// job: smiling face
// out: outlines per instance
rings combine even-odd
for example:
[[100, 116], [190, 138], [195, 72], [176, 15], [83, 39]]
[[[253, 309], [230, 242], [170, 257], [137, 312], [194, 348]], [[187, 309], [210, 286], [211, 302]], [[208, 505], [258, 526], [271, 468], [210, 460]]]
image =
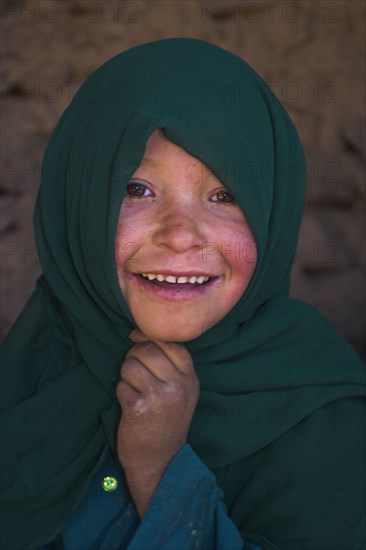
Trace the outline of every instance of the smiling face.
[[[256, 260], [256, 247], [254, 238], [241, 209], [232, 196], [202, 162], [165, 138], [160, 129], [156, 130], [149, 138], [141, 164], [130, 179], [121, 208], [115, 244], [115, 256], [119, 282], [125, 300], [139, 328], [145, 335], [153, 340], [180, 342], [192, 340], [220, 321], [233, 308], [245, 291], [254, 271]], [[211, 278], [200, 285], [203, 276]], [[193, 275], [202, 276], [199, 280], [191, 279]], [[168, 281], [158, 281], [169, 276]]]

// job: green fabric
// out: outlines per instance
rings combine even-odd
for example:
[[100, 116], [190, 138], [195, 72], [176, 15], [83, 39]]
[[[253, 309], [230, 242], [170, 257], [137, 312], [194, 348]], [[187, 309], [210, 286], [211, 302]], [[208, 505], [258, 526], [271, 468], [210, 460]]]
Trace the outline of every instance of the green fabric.
[[34, 292], [4, 343], [1, 373], [2, 433], [2, 549], [13, 550], [36, 548], [56, 536], [71, 510], [81, 501], [89, 479], [104, 458], [108, 445], [115, 449], [120, 410], [114, 394], [122, 361], [131, 344], [127, 335], [135, 324], [119, 288], [114, 257], [114, 241], [120, 207], [129, 178], [141, 161], [149, 134], [161, 127], [166, 137], [206, 164], [237, 199], [250, 224], [258, 246], [258, 262], [247, 292], [224, 319], [194, 340], [183, 344], [191, 353], [201, 385], [200, 397], [187, 441], [212, 471], [223, 489], [229, 513], [245, 538], [268, 549], [295, 550], [343, 550], [365, 548], [364, 512], [365, 408], [365, 365], [318, 311], [288, 297], [289, 276], [295, 253], [304, 200], [306, 168], [303, 151], [292, 122], [262, 79], [240, 58], [218, 47], [196, 39], [174, 38], [141, 45], [114, 57], [88, 77], [59, 121], [44, 155], [41, 184], [34, 216], [36, 239], [43, 271]]

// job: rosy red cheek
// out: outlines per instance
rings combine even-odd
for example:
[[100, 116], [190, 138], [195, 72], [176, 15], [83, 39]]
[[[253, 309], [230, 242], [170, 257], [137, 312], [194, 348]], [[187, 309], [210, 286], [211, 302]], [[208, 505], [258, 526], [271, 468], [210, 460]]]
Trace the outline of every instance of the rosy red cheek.
[[218, 251], [221, 253], [222, 261], [226, 261], [231, 266], [234, 271], [249, 271], [255, 267], [257, 256], [257, 249], [255, 240], [250, 230], [246, 225], [244, 228], [233, 229], [232, 231], [225, 231], [225, 227], [222, 227], [222, 232], [216, 231], [222, 236], [218, 246]]
[[241, 263], [244, 271], [249, 273], [254, 271], [257, 261], [257, 248], [255, 242], [250, 238], [242, 247], [241, 255], [242, 259]]
[[[130, 224], [126, 223], [126, 215], [121, 212], [120, 219], [117, 229], [115, 239], [115, 262], [118, 270], [120, 269], [127, 260], [129, 256], [133, 253], [134, 249], [132, 245], [131, 230]], [[122, 220], [122, 215], [123, 217], [123, 223]]]

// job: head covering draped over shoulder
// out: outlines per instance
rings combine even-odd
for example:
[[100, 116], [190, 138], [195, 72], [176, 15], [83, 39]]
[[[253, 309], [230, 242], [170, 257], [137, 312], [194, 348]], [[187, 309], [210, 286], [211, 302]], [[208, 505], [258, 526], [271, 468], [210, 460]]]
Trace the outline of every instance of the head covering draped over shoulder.
[[[341, 423], [312, 422], [311, 435], [319, 445], [317, 449], [302, 431], [305, 420], [336, 402], [365, 395], [365, 372], [362, 362], [322, 315], [308, 305], [288, 298], [290, 271], [295, 255], [303, 207], [306, 170], [303, 151], [291, 120], [263, 80], [242, 59], [214, 45], [197, 39], [174, 38], [144, 44], [119, 54], [99, 68], [85, 81], [57, 124], [44, 156], [41, 183], [34, 215], [36, 240], [43, 271], [35, 290], [4, 343], [2, 368], [3, 447], [1, 468], [3, 499], [3, 548], [14, 550], [35, 548], [56, 536], [70, 512], [81, 500], [92, 474], [103, 460], [108, 447], [116, 450], [116, 432], [121, 412], [114, 393], [124, 357], [131, 344], [127, 334], [136, 326], [118, 284], [114, 246], [120, 209], [129, 179], [141, 162], [149, 136], [160, 127], [165, 137], [202, 161], [233, 194], [249, 222], [259, 250], [255, 272], [245, 294], [224, 319], [193, 340], [182, 344], [190, 351], [202, 388], [189, 433], [188, 443], [215, 474], [224, 492], [228, 511], [242, 533], [265, 548], [315, 548], [316, 535], [336, 523], [345, 506], [338, 498], [330, 504], [332, 518], [313, 510], [315, 499], [287, 499], [286, 487], [297, 482], [319, 487], [328, 480], [324, 466], [328, 450], [322, 443], [330, 429], [336, 442], [338, 430], [355, 422], [351, 407]], [[341, 487], [341, 497], [349, 508], [348, 487], [352, 487], [352, 500], [360, 498], [349, 479]], [[284, 492], [266, 493], [267, 485], [282, 481]], [[307, 471], [300, 457], [313, 466]]]

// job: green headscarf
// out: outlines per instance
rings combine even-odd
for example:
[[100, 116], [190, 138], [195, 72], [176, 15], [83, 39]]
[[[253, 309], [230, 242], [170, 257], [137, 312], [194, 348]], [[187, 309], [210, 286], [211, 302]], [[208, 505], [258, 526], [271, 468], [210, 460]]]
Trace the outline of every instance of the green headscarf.
[[228, 512], [245, 538], [268, 549], [295, 550], [363, 548], [362, 516], [364, 492], [360, 478], [363, 472], [365, 411], [361, 396], [365, 396], [365, 369], [362, 362], [322, 315], [308, 305], [288, 298], [289, 276], [294, 258], [304, 201], [305, 163], [303, 151], [293, 124], [264, 81], [240, 58], [214, 45], [196, 39], [176, 38], [144, 44], [119, 54], [99, 68], [83, 84], [57, 124], [43, 159], [42, 179], [34, 215], [36, 240], [43, 270], [35, 290], [7, 338], [3, 350], [2, 378], [3, 438], [1, 461], [3, 511], [1, 547], [7, 550], [33, 549], [57, 536], [71, 511], [81, 502], [89, 480], [104, 459], [108, 448], [116, 450], [116, 432], [121, 413], [115, 394], [121, 365], [131, 344], [127, 334], [136, 326], [119, 287], [114, 254], [114, 243], [120, 208], [129, 179], [141, 161], [149, 135], [161, 127], [165, 137], [202, 161], [234, 195], [247, 218], [258, 245], [258, 263], [247, 291], [227, 316], [196, 339], [182, 344], [190, 351], [201, 386], [200, 399], [190, 428], [188, 442], [212, 471], [223, 490]]

